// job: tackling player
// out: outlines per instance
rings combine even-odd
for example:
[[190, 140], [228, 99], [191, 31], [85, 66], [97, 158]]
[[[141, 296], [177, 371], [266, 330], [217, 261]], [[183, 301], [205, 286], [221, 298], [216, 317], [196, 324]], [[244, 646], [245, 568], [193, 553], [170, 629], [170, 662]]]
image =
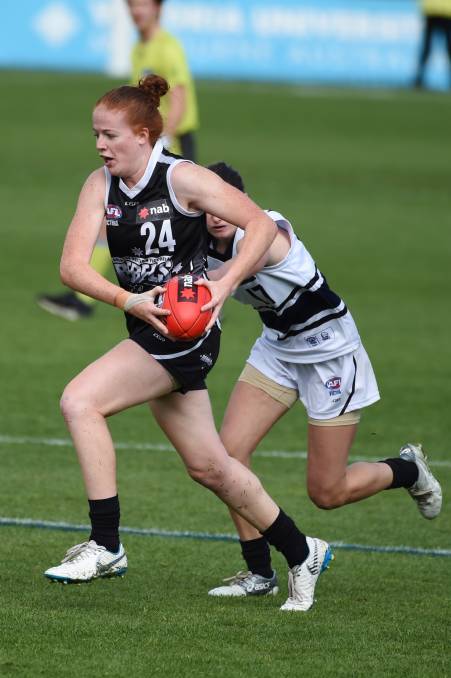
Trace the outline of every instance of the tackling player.
[[[234, 298], [257, 309], [263, 323], [263, 332], [255, 343], [228, 403], [220, 433], [221, 438], [229, 454], [249, 467], [252, 453], [271, 427], [300, 399], [308, 414], [308, 442], [307, 487], [310, 498], [320, 508], [331, 509], [366, 498], [386, 489], [403, 487], [407, 489], [425, 518], [432, 519], [439, 514], [442, 501], [441, 488], [429, 469], [421, 445], [405, 444], [397, 457], [374, 463], [360, 462], [348, 466], [348, 455], [358, 427], [361, 410], [380, 399], [373, 370], [350, 312], [343, 300], [329, 288], [326, 280], [302, 242], [296, 236], [289, 222], [279, 212], [267, 211], [278, 227], [277, 237], [252, 273], [234, 292]], [[214, 596], [246, 596], [273, 592], [277, 587], [277, 578], [272, 569], [267, 539], [232, 510], [231, 515], [239, 534], [242, 552], [249, 571], [230, 578], [227, 585], [209, 591]], [[207, 226], [211, 237], [208, 275], [213, 281], [225, 274], [246, 240], [240, 228], [212, 215], [207, 215]], [[208, 167], [225, 181], [244, 192], [243, 181], [238, 172], [223, 162]]]

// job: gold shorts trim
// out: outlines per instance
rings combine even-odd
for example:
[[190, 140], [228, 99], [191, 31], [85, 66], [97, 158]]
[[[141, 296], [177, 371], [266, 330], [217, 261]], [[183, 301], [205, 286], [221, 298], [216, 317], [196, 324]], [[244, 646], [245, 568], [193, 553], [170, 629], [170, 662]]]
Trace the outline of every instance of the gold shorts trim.
[[243, 381], [265, 392], [272, 398], [289, 409], [298, 399], [298, 393], [296, 389], [283, 386], [274, 381], [265, 375], [248, 362], [244, 368], [237, 381]]
[[339, 426], [354, 425], [359, 423], [361, 416], [361, 410], [356, 410], [347, 412], [342, 415], [329, 419], [315, 419], [308, 416], [308, 422], [313, 425], [326, 427]]

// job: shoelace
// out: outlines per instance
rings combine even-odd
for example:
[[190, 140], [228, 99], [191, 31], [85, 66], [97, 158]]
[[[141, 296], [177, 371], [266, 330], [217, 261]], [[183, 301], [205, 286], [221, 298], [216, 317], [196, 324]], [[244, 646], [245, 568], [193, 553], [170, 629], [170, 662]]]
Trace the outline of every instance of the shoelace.
[[96, 547], [92, 546], [90, 542], [83, 542], [83, 543], [76, 545], [68, 550], [65, 556], [61, 562], [64, 563], [69, 562], [75, 562], [86, 558], [97, 551], [105, 550], [104, 547], [96, 545]]
[[252, 572], [248, 571], [239, 571], [239, 572], [232, 576], [227, 578], [224, 578], [223, 581], [225, 583], [230, 583], [230, 586], [231, 585], [235, 583], [239, 584], [252, 575]]
[[433, 493], [434, 492], [430, 491], [420, 495], [416, 495], [416, 499], [418, 504], [422, 506], [427, 506], [432, 503], [433, 503]]

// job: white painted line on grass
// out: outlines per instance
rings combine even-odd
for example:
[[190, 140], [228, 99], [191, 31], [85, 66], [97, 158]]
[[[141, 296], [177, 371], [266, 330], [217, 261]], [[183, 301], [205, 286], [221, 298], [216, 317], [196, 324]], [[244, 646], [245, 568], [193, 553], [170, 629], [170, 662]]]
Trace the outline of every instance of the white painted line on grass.
[[[0, 435], [0, 445], [39, 445], [53, 447], [73, 447], [72, 441], [68, 438], [54, 438]], [[163, 443], [115, 442], [115, 448], [119, 450], [175, 451], [171, 445]], [[260, 450], [255, 452], [255, 456], [269, 458], [292, 459], [297, 458], [306, 460], [307, 456], [307, 451], [269, 450]], [[349, 461], [378, 461], [382, 458], [386, 457], [388, 453], [381, 452], [380, 457], [364, 457], [356, 455], [349, 455]], [[433, 466], [451, 468], [451, 461], [445, 460], [436, 460], [432, 459], [429, 463]]]
[[[121, 533], [147, 537], [180, 538], [196, 539], [206, 541], [218, 541], [237, 542], [238, 538], [235, 534], [198, 532], [192, 531], [175, 531], [156, 528], [143, 528], [121, 527]], [[451, 550], [445, 549], [428, 549], [408, 546], [370, 545], [339, 542], [331, 542], [331, 546], [336, 549], [378, 553], [393, 553], [409, 555], [444, 557], [451, 557]], [[91, 527], [87, 525], [22, 518], [0, 517], [0, 527], [22, 527], [77, 532], [89, 532]]]

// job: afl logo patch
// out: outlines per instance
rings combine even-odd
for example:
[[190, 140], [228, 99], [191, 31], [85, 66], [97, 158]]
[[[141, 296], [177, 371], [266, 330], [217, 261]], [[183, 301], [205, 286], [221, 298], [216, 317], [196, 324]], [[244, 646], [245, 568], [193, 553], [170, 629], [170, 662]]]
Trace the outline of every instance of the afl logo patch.
[[334, 376], [325, 382], [325, 386], [329, 392], [330, 395], [336, 395], [341, 393], [341, 377]]
[[122, 210], [117, 206], [113, 204], [110, 204], [106, 206], [106, 217], [110, 219], [120, 219], [122, 216]]

